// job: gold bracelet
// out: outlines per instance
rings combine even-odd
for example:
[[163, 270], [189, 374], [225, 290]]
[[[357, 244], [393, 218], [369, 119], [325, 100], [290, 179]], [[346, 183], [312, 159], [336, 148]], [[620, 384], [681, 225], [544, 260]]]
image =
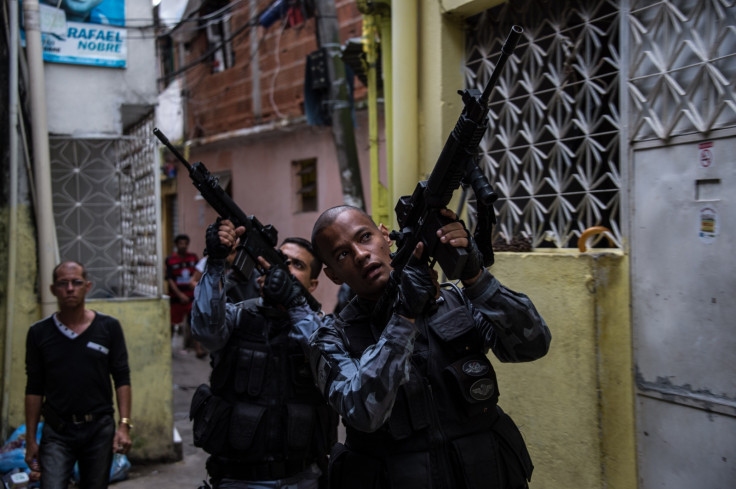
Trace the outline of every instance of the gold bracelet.
[[133, 425], [130, 419], [124, 417], [120, 419], [120, 424], [124, 424], [128, 426], [129, 429], [133, 429]]

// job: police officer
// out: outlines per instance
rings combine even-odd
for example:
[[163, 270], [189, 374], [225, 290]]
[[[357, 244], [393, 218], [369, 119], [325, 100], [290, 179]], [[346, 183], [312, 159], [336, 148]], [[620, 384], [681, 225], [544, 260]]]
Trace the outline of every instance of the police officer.
[[213, 488], [264, 488], [313, 489], [325, 480], [327, 455], [337, 436], [337, 418], [315, 386], [305, 351], [309, 337], [321, 323], [320, 315], [307, 306], [303, 291], [315, 291], [322, 263], [313, 253], [309, 241], [299, 238], [286, 238], [280, 248], [287, 259], [288, 267], [272, 267], [261, 257], [260, 262], [267, 271], [260, 279], [262, 296], [235, 304], [227, 302], [222, 284], [226, 257], [244, 228], [235, 229], [229, 220], [219, 221], [208, 227], [206, 238], [208, 261], [205, 271], [196, 288], [193, 309], [193, 334], [211, 353], [212, 372], [209, 385], [201, 385], [193, 396], [190, 415], [193, 420], [194, 443], [208, 452], [207, 469]]
[[502, 362], [531, 361], [547, 354], [551, 332], [527, 296], [505, 288], [482, 265], [482, 258], [463, 224], [447, 208], [441, 213], [453, 221], [438, 230], [441, 245], [467, 249], [469, 257], [460, 277], [465, 288], [440, 287], [422, 256], [423, 246], [420, 242], [401, 274], [399, 292], [384, 323], [374, 312], [392, 273], [388, 229], [376, 226], [369, 216], [358, 207], [340, 206], [326, 210], [313, 226], [312, 241], [315, 251], [325, 264], [325, 274], [336, 284], [347, 283], [357, 295], [337, 316], [334, 322], [322, 325], [311, 339], [311, 361], [319, 387], [346, 423], [346, 442], [336, 444], [330, 459], [330, 488], [351, 489], [401, 488], [406, 489], [492, 489], [526, 488], [533, 466], [521, 434], [512, 420], [497, 405], [499, 391], [494, 370], [486, 355], [490, 348]]

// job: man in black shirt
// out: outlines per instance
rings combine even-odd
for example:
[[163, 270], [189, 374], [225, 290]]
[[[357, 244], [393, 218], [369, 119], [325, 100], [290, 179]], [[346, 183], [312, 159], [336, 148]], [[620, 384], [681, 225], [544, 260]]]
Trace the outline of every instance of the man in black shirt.
[[[130, 373], [123, 331], [117, 319], [85, 308], [85, 298], [92, 285], [82, 264], [67, 260], [54, 269], [51, 291], [57, 298], [58, 312], [32, 325], [27, 334], [26, 349], [26, 365], [27, 379], [25, 405], [26, 423], [26, 461], [36, 477], [40, 475], [42, 489], [67, 489], [75, 462], [79, 463], [80, 487], [84, 489], [107, 488], [113, 453], [127, 453], [131, 445], [130, 431], [131, 396]], [[120, 420], [116, 428], [112, 398], [111, 376], [114, 381]], [[40, 448], [36, 441], [37, 426], [42, 414], [44, 418]]]

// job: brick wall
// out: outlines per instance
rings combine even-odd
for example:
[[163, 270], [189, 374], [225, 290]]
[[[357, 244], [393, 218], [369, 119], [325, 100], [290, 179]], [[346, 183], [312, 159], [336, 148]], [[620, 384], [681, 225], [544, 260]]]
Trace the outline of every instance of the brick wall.
[[[242, 28], [249, 22], [249, 1], [242, 1], [235, 6], [230, 24], [231, 33], [243, 29], [232, 39], [234, 62], [233, 67], [217, 73], [212, 73], [211, 61], [204, 61], [186, 72], [184, 89], [186, 108], [186, 138], [205, 137], [220, 133], [249, 127], [283, 118], [294, 118], [304, 115], [304, 80], [306, 55], [318, 48], [315, 18], [307, 19], [305, 23], [297, 27], [283, 28], [280, 22], [276, 22], [267, 29], [256, 25], [258, 42], [257, 65], [259, 71], [261, 119], [257, 120], [253, 108], [253, 63], [251, 59], [251, 28]], [[354, 0], [335, 0], [342, 44], [351, 37], [360, 37], [362, 33], [362, 18]], [[201, 30], [188, 44], [183, 64], [188, 64], [202, 56], [209, 49], [205, 29]], [[355, 79], [356, 98], [365, 97], [365, 88]], [[270, 4], [270, 0], [258, 0], [259, 13]]]

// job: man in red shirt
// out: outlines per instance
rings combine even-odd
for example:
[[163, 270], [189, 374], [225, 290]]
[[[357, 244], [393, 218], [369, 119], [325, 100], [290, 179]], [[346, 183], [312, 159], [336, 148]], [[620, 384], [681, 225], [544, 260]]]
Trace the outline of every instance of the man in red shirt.
[[166, 260], [166, 277], [169, 289], [170, 303], [170, 313], [172, 328], [172, 333], [176, 326], [180, 326], [185, 338], [184, 344], [186, 348], [194, 347], [196, 353], [199, 358], [206, 356], [206, 352], [199, 343], [191, 338], [189, 317], [194, 295], [194, 280], [198, 258], [196, 254], [188, 251], [190, 240], [187, 234], [180, 234], [175, 237], [175, 251]]

